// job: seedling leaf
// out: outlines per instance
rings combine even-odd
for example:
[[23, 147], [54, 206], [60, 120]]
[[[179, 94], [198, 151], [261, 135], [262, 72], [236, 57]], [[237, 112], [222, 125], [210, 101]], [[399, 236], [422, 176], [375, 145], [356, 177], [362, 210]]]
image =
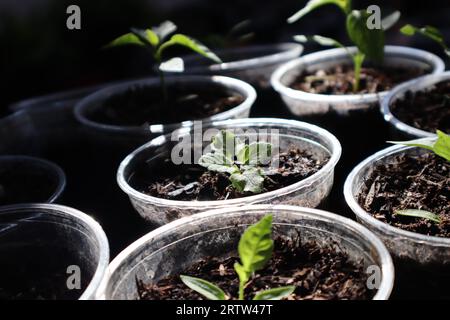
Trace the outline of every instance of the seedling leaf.
[[213, 137], [211, 146], [214, 151], [218, 151], [226, 155], [229, 159], [233, 159], [236, 152], [236, 148], [244, 144], [230, 131], [226, 130], [222, 130]]
[[357, 46], [359, 51], [365, 55], [370, 59], [377, 63], [382, 63], [384, 56], [384, 31], [381, 29], [369, 29], [367, 26], [367, 20], [370, 16], [365, 10], [353, 10], [347, 17], [347, 32], [353, 43]]
[[162, 55], [163, 51], [169, 47], [176, 45], [180, 45], [200, 54], [207, 58], [212, 60], [217, 63], [221, 63], [222, 62], [219, 57], [215, 54], [208, 48], [194, 39], [182, 34], [175, 34], [166, 42], [162, 44], [156, 52], [156, 56], [160, 58]]
[[214, 284], [205, 280], [198, 278], [182, 275], [180, 277], [183, 283], [191, 289], [202, 295], [210, 300], [227, 300], [227, 297], [223, 290]]
[[127, 33], [115, 39], [105, 46], [105, 48], [121, 46], [126, 45], [132, 45], [145, 46], [145, 43], [141, 41], [141, 39], [133, 33]]
[[389, 141], [389, 143], [418, 147], [429, 150], [433, 152], [437, 155], [449, 161], [450, 161], [450, 136], [439, 130], [437, 130], [437, 139], [423, 138], [413, 140], [409, 141]]
[[237, 190], [241, 192], [259, 193], [263, 191], [263, 186], [264, 178], [262, 174], [258, 168], [251, 167], [241, 172], [232, 173], [230, 177], [230, 181], [232, 182], [232, 186]]
[[270, 289], [258, 293], [254, 296], [253, 300], [280, 300], [290, 295], [295, 291], [296, 287], [294, 286], [284, 286], [286, 287], [282, 287]]
[[159, 38], [157, 34], [153, 31], [149, 29], [144, 30], [132, 28], [131, 30], [133, 34], [137, 36], [142, 42], [142, 43], [147, 44], [155, 48], [159, 45]]
[[410, 24], [407, 24], [402, 27], [400, 31], [405, 35], [410, 36], [412, 36], [416, 34], [420, 34], [434, 41], [440, 45], [444, 50], [445, 54], [449, 56], [450, 58], [450, 49], [445, 42], [445, 40], [441, 32], [436, 28], [432, 26], [427, 26], [419, 28], [414, 26]]
[[305, 7], [300, 10], [296, 13], [287, 19], [288, 23], [293, 23], [300, 19], [307, 14], [322, 6], [330, 4], [333, 4], [337, 6], [347, 14], [350, 10], [351, 4], [351, 0], [310, 0], [305, 6]]
[[226, 173], [232, 174], [238, 171], [238, 168], [234, 165], [232, 160], [220, 152], [215, 152], [213, 153], [208, 153], [201, 156], [198, 162], [198, 164], [206, 168], [211, 171], [221, 172]]
[[433, 221], [437, 223], [440, 223], [441, 221], [438, 215], [428, 211], [415, 209], [408, 209], [404, 210], [398, 210], [394, 211], [394, 214], [399, 215], [413, 217], [422, 218]]
[[257, 223], [247, 228], [241, 237], [238, 247], [238, 251], [242, 266], [246, 272], [250, 275], [259, 270], [265, 265], [272, 255], [273, 247], [273, 241], [271, 237], [272, 233], [272, 215], [267, 215]]

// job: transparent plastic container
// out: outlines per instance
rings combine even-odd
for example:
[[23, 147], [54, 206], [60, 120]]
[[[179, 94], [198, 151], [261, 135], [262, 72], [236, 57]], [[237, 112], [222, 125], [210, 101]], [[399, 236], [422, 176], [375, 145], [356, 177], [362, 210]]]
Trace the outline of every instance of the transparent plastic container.
[[377, 265], [381, 270], [381, 283], [373, 299], [388, 299], [393, 286], [394, 278], [394, 270], [390, 255], [382, 242], [368, 230], [355, 222], [337, 215], [320, 210], [281, 205], [256, 205], [236, 208], [228, 208], [210, 211], [181, 219], [157, 229], [137, 240], [118, 255], [109, 266], [103, 299], [137, 299], [136, 278], [146, 283], [154, 283], [166, 276], [179, 273], [200, 259], [211, 256], [220, 257], [226, 257], [236, 253], [237, 244], [243, 232], [247, 226], [256, 222], [269, 213], [273, 213], [273, 234], [287, 238], [300, 237], [302, 242], [311, 241], [316, 241], [318, 245], [329, 245], [333, 241], [337, 242], [335, 248], [346, 252], [352, 261], [363, 261], [366, 268], [372, 265]]
[[[87, 215], [74, 209], [63, 206], [51, 204], [16, 205], [0, 207], [0, 278], [2, 299], [34, 299], [38, 297], [50, 299], [95, 299], [102, 280], [106, 273], [109, 260], [109, 248], [107, 238], [100, 225]], [[77, 286], [69, 277], [73, 275], [79, 275], [80, 289], [74, 288], [67, 283]], [[78, 267], [79, 273], [75, 273], [73, 265]], [[14, 296], [3, 296], [13, 292]], [[32, 292], [33, 297], [28, 296]]]
[[375, 166], [382, 163], [394, 163], [396, 156], [401, 154], [420, 155], [429, 152], [423, 149], [398, 145], [387, 148], [373, 155], [362, 162], [354, 168], [347, 178], [344, 187], [344, 193], [345, 199], [348, 205], [355, 214], [358, 221], [367, 227], [381, 238], [388, 248], [394, 257], [404, 260], [414, 261], [422, 265], [428, 265], [432, 264], [450, 267], [450, 239], [441, 237], [429, 236], [400, 229], [383, 222], [375, 218], [361, 207], [356, 198], [362, 187], [365, 181], [371, 174]]
[[[273, 74], [271, 80], [272, 87], [278, 92], [290, 111], [297, 116], [303, 116], [320, 115], [334, 113], [344, 116], [350, 115], [355, 111], [366, 111], [372, 108], [378, 108], [381, 99], [387, 95], [387, 91], [374, 94], [340, 95], [333, 95], [315, 94], [293, 89], [288, 87], [300, 73], [305, 70], [312, 72], [321, 69], [327, 69], [333, 66], [344, 64], [352, 65], [351, 58], [345, 49], [341, 48], [325, 50], [310, 54], [286, 63], [278, 68]], [[442, 73], [445, 68], [444, 62], [437, 56], [431, 53], [421, 50], [407, 47], [395, 46], [386, 46], [384, 65], [389, 66], [418, 68], [432, 74]], [[356, 48], [348, 48], [354, 52]]]
[[220, 75], [227, 76], [243, 80], [258, 88], [266, 88], [270, 87], [270, 78], [274, 70], [282, 64], [298, 57], [303, 51], [303, 46], [297, 43], [280, 43], [278, 44], [249, 46], [216, 50], [215, 53], [225, 62], [220, 64], [211, 64], [211, 61], [199, 55], [189, 55], [183, 58], [185, 66], [185, 73], [191, 74], [214, 75]]
[[[117, 179], [119, 186], [130, 198], [132, 204], [142, 217], [158, 226], [182, 217], [210, 209], [259, 203], [282, 204], [289, 204], [307, 207], [317, 207], [326, 199], [332, 188], [334, 176], [334, 169], [341, 155], [341, 147], [339, 141], [329, 132], [319, 127], [298, 121], [267, 118], [252, 118], [204, 123], [202, 127], [203, 133], [210, 128], [231, 130], [242, 129], [267, 129], [268, 133], [267, 140], [270, 141], [270, 129], [278, 130], [280, 151], [285, 150], [292, 145], [299, 147], [319, 159], [329, 158], [328, 162], [316, 173], [305, 179], [277, 190], [237, 199], [210, 201], [178, 201], [159, 198], [144, 194], [130, 185], [130, 181], [137, 169], [141, 169], [144, 164], [150, 170], [158, 171], [158, 164], [163, 159], [170, 158], [171, 150], [174, 144], [169, 135], [159, 137], [140, 147], [125, 158], [120, 165], [117, 174]], [[177, 133], [175, 140], [195, 131], [191, 128], [186, 128]], [[204, 141], [202, 147], [209, 145], [211, 141]]]
[[[116, 136], [120, 138], [129, 139], [133, 137], [140, 138], [140, 141], [149, 141], [150, 139], [162, 134], [169, 133], [181, 126], [191, 125], [192, 121], [186, 121], [181, 123], [165, 124], [155, 124], [148, 127], [122, 126], [112, 125], [96, 122], [90, 119], [92, 113], [102, 107], [102, 102], [112, 96], [126, 92], [130, 87], [137, 86], [145, 86], [152, 90], [160, 90], [160, 82], [158, 78], [148, 78], [139, 80], [127, 81], [114, 85], [109, 86], [94, 93], [81, 100], [75, 107], [75, 116], [85, 127], [90, 128], [94, 138], [98, 138], [103, 135], [106, 141]], [[205, 120], [221, 120], [237, 118], [245, 118], [249, 116], [251, 107], [256, 99], [256, 92], [252, 86], [240, 80], [221, 76], [207, 76], [183, 75], [182, 76], [166, 77], [165, 82], [170, 94], [170, 88], [181, 84], [185, 87], [202, 88], [222, 86], [231, 92], [237, 93], [243, 96], [245, 100], [239, 105], [231, 109], [212, 116]]]
[[[42, 159], [34, 157], [18, 155], [5, 155], [0, 157], [0, 188], [3, 188], [2, 183], [4, 183], [2, 176], [3, 174], [16, 175], [20, 185], [21, 185], [20, 196], [19, 196], [21, 203], [40, 202], [52, 203], [60, 198], [66, 186], [66, 177], [64, 172], [59, 166], [52, 162]], [[34, 190], [27, 190], [29, 187], [43, 189], [44, 187], [48, 189], [48, 193], [41, 192], [39, 199], [35, 198], [39, 195], [30, 196]], [[31, 180], [39, 179], [42, 181], [36, 182], [31, 182]], [[0, 195], [0, 206], [2, 203], [2, 198]], [[0, 190], [1, 193], [7, 191], [3, 190]]]
[[427, 75], [407, 82], [398, 86], [389, 92], [389, 94], [382, 100], [381, 107], [381, 111], [386, 121], [390, 124], [394, 137], [409, 138], [418, 138], [431, 137], [435, 135], [435, 132], [430, 132], [414, 127], [403, 122], [397, 118], [391, 113], [390, 107], [395, 101], [403, 99], [406, 92], [410, 91], [414, 93], [420, 91], [433, 89], [432, 88], [437, 84], [441, 82], [450, 81], [450, 72], [449, 71], [439, 74]]

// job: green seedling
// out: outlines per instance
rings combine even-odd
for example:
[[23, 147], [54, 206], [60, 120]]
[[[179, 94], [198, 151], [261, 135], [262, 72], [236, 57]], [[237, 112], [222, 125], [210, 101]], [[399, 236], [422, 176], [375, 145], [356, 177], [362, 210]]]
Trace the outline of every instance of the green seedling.
[[450, 49], [446, 43], [444, 38], [442, 34], [437, 28], [430, 26], [420, 27], [416, 27], [410, 24], [406, 24], [408, 25], [403, 26], [400, 31], [405, 35], [409, 36], [413, 36], [417, 34], [423, 35], [424, 36], [439, 44], [444, 50], [445, 54], [450, 58]]
[[[244, 300], [244, 288], [255, 273], [263, 268], [271, 258], [274, 244], [272, 238], [272, 215], [267, 215], [257, 223], [247, 228], [241, 237], [238, 246], [238, 250], [240, 261], [235, 263], [234, 268], [239, 278], [239, 300]], [[212, 283], [202, 279], [181, 275], [182, 282], [191, 289], [197, 292], [206, 298], [212, 300], [228, 300], [229, 298], [222, 289]], [[258, 293], [253, 297], [253, 300], [279, 300], [291, 295], [294, 291], [296, 286], [285, 286], [277, 288], [265, 290]]]
[[[436, 131], [437, 139], [422, 138], [409, 141], [404, 141], [398, 142], [394, 141], [390, 141], [390, 143], [398, 144], [408, 146], [412, 146], [421, 148], [429, 150], [448, 161], [450, 161], [450, 136], [439, 130]], [[422, 218], [439, 223], [441, 222], [439, 216], [431, 212], [423, 210], [411, 209], [404, 210], [397, 210], [393, 213], [400, 215]]]
[[396, 11], [382, 20], [379, 28], [368, 28], [368, 22], [373, 16], [366, 10], [353, 10], [351, 0], [310, 0], [305, 7], [289, 18], [287, 22], [292, 23], [298, 20], [307, 14], [325, 5], [332, 4], [340, 8], [342, 12], [346, 15], [346, 30], [349, 37], [356, 48], [356, 52], [352, 52], [345, 46], [338, 41], [331, 38], [316, 35], [310, 36], [300, 35], [294, 36], [295, 40], [303, 43], [312, 41], [324, 46], [330, 46], [344, 48], [352, 58], [354, 67], [354, 73], [353, 90], [356, 94], [360, 89], [361, 68], [366, 58], [378, 64], [382, 64], [384, 57], [384, 53], [385, 37], [384, 32], [394, 25], [400, 17], [400, 13]]
[[237, 137], [230, 131], [223, 130], [213, 137], [210, 147], [211, 151], [203, 156], [199, 159], [199, 164], [211, 171], [219, 172], [228, 174], [233, 188], [240, 192], [244, 192], [259, 193], [263, 191], [264, 173], [259, 166], [270, 161], [272, 153], [272, 144], [265, 142], [255, 142], [247, 144]]
[[167, 90], [164, 77], [164, 71], [171, 71], [180, 72], [184, 71], [184, 65], [182, 59], [178, 57], [173, 58], [163, 63], [163, 53], [170, 47], [177, 45], [187, 48], [218, 63], [221, 63], [221, 59], [205, 46], [189, 36], [179, 33], [173, 34], [177, 29], [176, 25], [169, 21], [164, 21], [161, 25], [147, 29], [140, 29], [132, 28], [130, 32], [118, 37], [105, 47], [113, 47], [125, 45], [135, 45], [148, 48], [157, 64], [164, 101], [167, 101]]

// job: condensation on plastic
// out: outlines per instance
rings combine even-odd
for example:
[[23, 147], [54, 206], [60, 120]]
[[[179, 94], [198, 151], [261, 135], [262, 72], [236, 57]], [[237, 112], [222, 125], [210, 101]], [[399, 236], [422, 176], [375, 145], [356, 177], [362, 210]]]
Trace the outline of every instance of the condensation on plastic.
[[235, 249], [242, 233], [248, 225], [255, 223], [265, 215], [273, 213], [273, 234], [289, 239], [300, 237], [302, 242], [314, 241], [321, 246], [328, 246], [335, 242], [334, 249], [347, 252], [351, 261], [363, 261], [365, 266], [377, 265], [381, 270], [381, 283], [373, 299], [388, 299], [393, 286], [394, 276], [394, 269], [391, 258], [386, 248], [376, 236], [364, 227], [349, 219], [321, 210], [281, 205], [256, 205], [236, 208], [228, 208], [210, 211], [178, 220], [153, 231], [134, 242], [113, 260], [108, 269], [108, 276], [105, 280], [103, 299], [137, 299], [136, 279], [141, 280], [145, 283], [154, 283], [165, 276], [178, 274], [197, 261], [211, 256], [218, 257], [226, 257], [236, 253]]
[[64, 171], [56, 164], [47, 160], [34, 157], [19, 155], [4, 155], [0, 157], [0, 171], [20, 170], [22, 175], [30, 172], [30, 178], [34, 172], [44, 172], [48, 179], [53, 182], [54, 188], [51, 194], [49, 194], [47, 199], [42, 199], [43, 202], [52, 203], [59, 199], [65, 188], [66, 184], [66, 177]]
[[[76, 265], [80, 267], [80, 276], [85, 277], [83, 283], [87, 280], [87, 287], [80, 293], [79, 300], [95, 299], [101, 283], [107, 271], [109, 260], [109, 246], [105, 233], [99, 224], [87, 215], [77, 210], [63, 206], [51, 204], [22, 204], [0, 207], [0, 251], [21, 247], [38, 248], [47, 246], [49, 251], [55, 245], [61, 248], [66, 252], [71, 252], [70, 265]], [[54, 261], [48, 263], [61, 263], [58, 259], [62, 261], [69, 257], [55, 257]], [[31, 269], [26, 276], [31, 276], [37, 271]], [[40, 261], [40, 265], [47, 263]], [[62, 265], [63, 269], [69, 267]]]
[[227, 76], [243, 80], [253, 85], [258, 88], [266, 88], [270, 87], [270, 78], [275, 69], [284, 63], [300, 56], [303, 51], [303, 46], [296, 43], [279, 43], [281, 44], [248, 46], [236, 48], [230, 48], [214, 51], [224, 62], [219, 64], [211, 64], [210, 60], [198, 55], [189, 55], [183, 58], [185, 66], [184, 73], [191, 74], [214, 75], [220, 75]]
[[404, 98], [405, 93], [409, 91], [413, 93], [424, 90], [429, 91], [437, 84], [441, 82], [450, 81], [450, 72], [447, 71], [441, 74], [437, 74], [427, 75], [407, 82], [394, 88], [383, 100], [381, 104], [381, 111], [385, 119], [391, 126], [393, 132], [393, 136], [406, 139], [407, 138], [411, 139], [416, 138], [433, 137], [435, 133], [419, 129], [405, 123], [400, 120], [393, 115], [389, 107], [396, 101]]
[[[293, 89], [288, 87], [300, 73], [304, 71], [312, 72], [323, 69], [328, 69], [334, 66], [344, 64], [351, 64], [351, 58], [345, 49], [341, 48], [337, 48], [309, 54], [289, 62], [279, 67], [273, 74], [271, 80], [272, 87], [277, 91], [291, 112], [296, 116], [315, 115], [334, 113], [344, 116], [348, 115], [355, 111], [365, 111], [372, 108], [378, 108], [380, 102], [383, 97], [387, 95], [387, 91], [374, 94], [342, 95], [333, 95], [315, 94]], [[398, 46], [386, 46], [384, 65], [388, 66], [418, 68], [424, 70], [429, 73], [435, 74], [443, 72], [446, 67], [440, 58], [433, 54], [422, 50]], [[354, 52], [356, 48], [348, 48]]]
[[395, 163], [395, 157], [402, 154], [417, 155], [421, 155], [428, 151], [419, 148], [400, 146], [394, 146], [385, 149], [373, 155], [362, 162], [351, 172], [346, 180], [344, 187], [344, 193], [345, 199], [348, 205], [355, 214], [358, 221], [367, 227], [381, 238], [390, 251], [394, 258], [404, 261], [413, 261], [420, 265], [430, 265], [447, 266], [447, 271], [450, 264], [450, 239], [441, 237], [429, 236], [400, 229], [383, 222], [375, 218], [361, 207], [357, 200], [357, 196], [361, 190], [364, 183], [372, 173], [375, 166], [379, 164], [384, 164]]
[[[270, 140], [270, 129], [278, 130], [280, 150], [285, 150], [290, 146], [294, 145], [320, 159], [329, 157], [329, 161], [325, 164], [323, 168], [313, 175], [289, 186], [273, 191], [237, 199], [214, 201], [177, 201], [158, 198], [144, 194], [130, 185], [130, 180], [134, 175], [136, 168], [140, 168], [144, 165], [150, 170], [157, 170], [157, 164], [161, 159], [170, 158], [171, 150], [174, 144], [173, 140], [178, 141], [188, 141], [180, 138], [192, 132], [189, 128], [178, 133], [174, 139], [168, 135], [159, 137], [137, 149], [125, 158], [120, 165], [117, 174], [117, 180], [120, 187], [130, 198], [132, 204], [142, 217], [158, 226], [182, 217], [194, 214], [202, 211], [230, 206], [240, 206], [248, 204], [264, 203], [277, 204], [289, 204], [307, 207], [316, 207], [326, 199], [333, 185], [334, 169], [341, 155], [341, 147], [339, 142], [331, 133], [314, 125], [292, 120], [265, 118], [254, 118], [204, 123], [202, 127], [203, 133], [210, 128], [231, 130], [248, 129], [268, 129], [268, 136], [266, 140]], [[210, 141], [202, 141], [202, 147], [206, 147]]]

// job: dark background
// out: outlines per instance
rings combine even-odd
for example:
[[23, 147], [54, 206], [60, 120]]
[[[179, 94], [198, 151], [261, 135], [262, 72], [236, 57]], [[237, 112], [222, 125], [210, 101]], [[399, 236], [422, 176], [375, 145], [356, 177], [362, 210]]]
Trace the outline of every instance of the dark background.
[[[4, 0], [0, 0], [0, 36], [1, 50], [0, 73], [1, 84], [0, 115], [5, 112], [6, 106], [15, 101], [34, 96], [114, 80], [151, 74], [152, 59], [143, 49], [130, 47], [107, 50], [99, 49], [117, 36], [128, 31], [129, 27], [151, 27], [169, 18], [179, 26], [179, 31], [197, 38], [210, 45], [214, 35], [225, 35], [236, 23], [248, 19], [252, 20], [250, 30], [256, 33], [251, 43], [267, 43], [290, 41], [293, 34], [319, 34], [335, 37], [346, 44], [347, 40], [343, 26], [343, 15], [336, 6], [328, 6], [307, 16], [302, 20], [292, 25], [286, 24], [286, 18], [305, 5], [306, 0], [173, 0]], [[443, 56], [438, 46], [421, 37], [407, 38], [397, 32], [404, 23], [429, 24], [439, 27], [450, 40], [450, 0], [413, 1], [409, 0], [379, 1], [354, 0], [354, 8], [365, 8], [371, 4], [379, 4], [384, 15], [396, 9], [403, 12], [402, 20], [387, 34], [387, 43], [423, 48]], [[81, 30], [67, 30], [66, 25], [66, 7], [72, 3], [81, 7]], [[307, 45], [307, 51], [317, 50], [314, 46]]]

